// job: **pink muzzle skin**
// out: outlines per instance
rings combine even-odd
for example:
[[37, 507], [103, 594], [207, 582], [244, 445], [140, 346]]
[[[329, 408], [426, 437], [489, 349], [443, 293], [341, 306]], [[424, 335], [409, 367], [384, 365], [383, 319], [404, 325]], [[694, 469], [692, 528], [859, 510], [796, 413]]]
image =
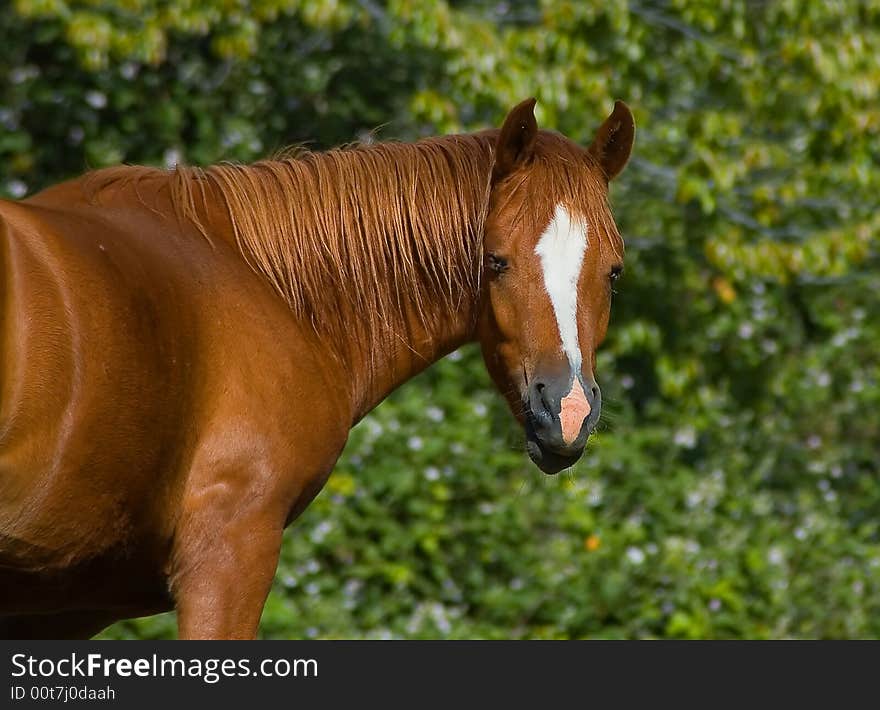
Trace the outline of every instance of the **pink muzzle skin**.
[[572, 388], [566, 396], [562, 398], [561, 403], [560, 419], [563, 439], [566, 444], [570, 445], [577, 439], [584, 421], [592, 411], [579, 379], [575, 378]]

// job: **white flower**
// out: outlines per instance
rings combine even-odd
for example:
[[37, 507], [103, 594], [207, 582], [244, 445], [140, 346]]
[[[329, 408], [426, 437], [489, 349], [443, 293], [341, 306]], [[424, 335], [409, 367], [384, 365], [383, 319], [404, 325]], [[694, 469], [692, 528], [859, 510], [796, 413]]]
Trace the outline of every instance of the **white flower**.
[[626, 554], [627, 558], [631, 563], [635, 565], [639, 565], [643, 563], [645, 559], [645, 554], [640, 548], [633, 546], [627, 547]]
[[138, 65], [132, 62], [125, 62], [120, 66], [119, 70], [120, 74], [123, 78], [127, 80], [131, 80], [135, 78], [139, 70]]
[[90, 106], [96, 109], [103, 109], [107, 104], [107, 98], [105, 94], [99, 91], [92, 90], [85, 93], [85, 100]]
[[27, 184], [20, 180], [14, 179], [7, 182], [6, 187], [7, 192], [14, 198], [18, 199], [22, 197], [26, 194], [28, 189]]
[[316, 543], [321, 543], [333, 528], [333, 524], [329, 521], [323, 521], [317, 525], [311, 534], [311, 540]]
[[180, 150], [174, 147], [173, 147], [166, 150], [163, 155], [163, 161], [167, 169], [168, 168], [173, 168], [182, 162], [182, 156]]
[[684, 448], [693, 449], [696, 445], [696, 430], [692, 427], [688, 426], [681, 429], [677, 430], [674, 436], [674, 440], [675, 444]]

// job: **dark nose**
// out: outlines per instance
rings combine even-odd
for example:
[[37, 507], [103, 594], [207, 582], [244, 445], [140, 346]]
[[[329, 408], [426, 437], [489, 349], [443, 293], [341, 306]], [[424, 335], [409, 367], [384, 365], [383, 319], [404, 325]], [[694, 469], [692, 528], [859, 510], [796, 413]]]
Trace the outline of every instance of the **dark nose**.
[[568, 454], [582, 450], [589, 435], [598, 421], [601, 409], [601, 392], [593, 378], [583, 381], [564, 376], [560, 377], [545, 377], [536, 377], [529, 386], [529, 406], [534, 434], [543, 446], [557, 453]]

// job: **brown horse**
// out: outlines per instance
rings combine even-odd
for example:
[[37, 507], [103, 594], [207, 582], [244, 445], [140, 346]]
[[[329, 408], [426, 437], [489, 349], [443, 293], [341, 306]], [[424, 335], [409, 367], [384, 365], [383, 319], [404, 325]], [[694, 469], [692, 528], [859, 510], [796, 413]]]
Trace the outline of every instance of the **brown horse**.
[[202, 169], [113, 168], [59, 185], [19, 202], [0, 202], [0, 637], [87, 637], [117, 619], [177, 608], [180, 637], [253, 638], [277, 564], [283, 529], [313, 500], [334, 467], [352, 426], [400, 384], [463, 343], [479, 340], [488, 370], [526, 432], [528, 455], [545, 472], [554, 473], [576, 462], [599, 416], [600, 394], [594, 378], [594, 356], [608, 325], [612, 281], [621, 269], [622, 244], [607, 204], [608, 183], [626, 165], [634, 137], [633, 115], [620, 101], [586, 150], [557, 133], [538, 130], [530, 99], [512, 109], [500, 130], [294, 155], [246, 166], [224, 164]]

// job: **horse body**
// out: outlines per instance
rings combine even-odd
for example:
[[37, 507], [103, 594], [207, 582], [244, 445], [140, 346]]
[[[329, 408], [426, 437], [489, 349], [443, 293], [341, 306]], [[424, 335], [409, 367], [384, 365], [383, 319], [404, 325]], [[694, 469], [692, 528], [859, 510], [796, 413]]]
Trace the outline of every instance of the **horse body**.
[[588, 151], [555, 134], [537, 131], [530, 101], [512, 110], [500, 131], [429, 139], [414, 145], [384, 144], [256, 164], [167, 171], [142, 168], [110, 169], [53, 187], [21, 202], [0, 202], [0, 636], [88, 636], [117, 619], [176, 608], [181, 638], [253, 638], [276, 568], [283, 530], [319, 492], [344, 447], [350, 428], [397, 386], [464, 342], [479, 340], [490, 373], [526, 431], [529, 456], [548, 474], [577, 461], [598, 418], [599, 394], [593, 375], [594, 351], [606, 333], [612, 276], [620, 269], [619, 239], [605, 203], [608, 182], [625, 164], [633, 139], [632, 115], [619, 103]]
[[177, 554], [197, 555], [174, 547], [181, 526], [203, 526], [205, 540], [186, 534], [187, 545], [209, 545], [222, 522], [222, 506], [239, 512], [243, 501], [271, 501], [280, 529], [301, 496], [316, 492], [343, 446], [351, 420], [349, 393], [337, 384], [346, 381], [314, 347], [314, 339], [225, 241], [208, 242], [134, 200], [127, 189], [109, 198], [114, 207], [109, 213], [97, 211], [84, 200], [82, 185], [75, 181], [20, 203], [3, 203], [3, 348], [0, 416], [0, 607], [6, 613], [117, 608], [125, 612], [171, 608], [166, 578]]

